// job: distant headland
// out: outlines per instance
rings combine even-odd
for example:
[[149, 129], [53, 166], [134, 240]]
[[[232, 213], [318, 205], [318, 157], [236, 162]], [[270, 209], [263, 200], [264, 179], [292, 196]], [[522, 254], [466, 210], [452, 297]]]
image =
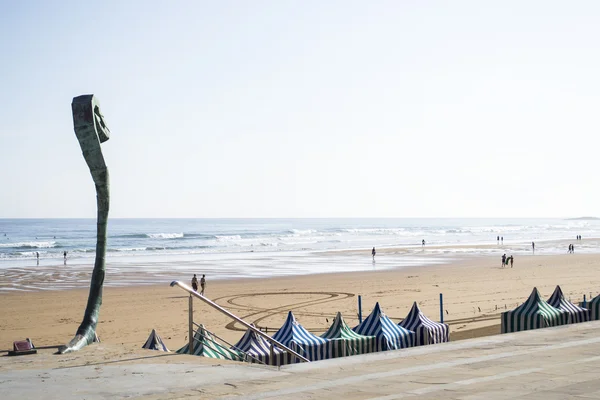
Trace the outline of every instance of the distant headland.
[[600, 218], [596, 217], [586, 216], [582, 216], [584, 217], [570, 218], [565, 219], [567, 220], [600, 220]]

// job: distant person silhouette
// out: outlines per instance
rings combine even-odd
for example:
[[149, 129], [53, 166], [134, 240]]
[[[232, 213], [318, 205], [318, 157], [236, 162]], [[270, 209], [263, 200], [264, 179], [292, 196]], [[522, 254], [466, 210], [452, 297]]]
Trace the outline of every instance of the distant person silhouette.
[[503, 245], [503, 237], [501, 237], [501, 242]]
[[198, 281], [196, 275], [197, 274], [194, 274], [192, 279], [191, 282], [193, 290], [197, 292], [198, 288]]
[[36, 257], [38, 265], [39, 263], [39, 252], [36, 252]]
[[498, 237], [497, 235], [497, 241], [499, 244], [500, 239], [499, 235]]
[[205, 288], [206, 284], [205, 275], [203, 275], [200, 281], [201, 290], [200, 294], [203, 295], [204, 295]]
[[502, 257], [502, 267], [503, 269], [506, 264], [506, 254], [503, 254]]
[[532, 251], [535, 252], [535, 244], [536, 243], [532, 242]]
[[511, 268], [513, 268], [513, 264], [514, 258], [512, 254], [509, 258], [510, 260], [510, 264]]
[[423, 238], [422, 243], [423, 248], [425, 245], [425, 241]]
[[376, 254], [375, 246], [374, 248], [373, 246], [372, 253], [372, 257], [374, 258]]

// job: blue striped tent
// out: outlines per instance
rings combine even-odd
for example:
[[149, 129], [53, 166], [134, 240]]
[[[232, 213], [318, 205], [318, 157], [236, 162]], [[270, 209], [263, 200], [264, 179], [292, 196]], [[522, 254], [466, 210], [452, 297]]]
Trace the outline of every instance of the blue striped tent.
[[[333, 348], [336, 344], [331, 341], [324, 339], [309, 332], [297, 322], [292, 312], [290, 311], [284, 325], [271, 337], [290, 348], [311, 361], [323, 360], [324, 359], [333, 358], [334, 354]], [[294, 356], [293, 362], [299, 362]]]
[[501, 314], [501, 333], [506, 333], [557, 326], [566, 324], [568, 320], [568, 313], [553, 307], [542, 299], [537, 288], [534, 288], [531, 294], [525, 303], [513, 310]]
[[161, 351], [168, 352], [170, 351], [166, 346], [156, 331], [153, 329], [144, 345], [143, 344], [142, 348]]
[[[243, 361], [244, 357], [240, 352], [230, 349], [219, 344], [211, 334], [205, 329], [203, 325], [200, 325], [195, 333], [193, 340], [194, 344], [193, 355], [225, 360]], [[189, 344], [187, 344], [175, 352], [183, 354], [189, 354]]]
[[598, 295], [590, 301], [589, 305], [590, 315], [590, 319], [593, 320], [600, 320], [600, 295]]
[[360, 324], [352, 329], [357, 333], [367, 336], [375, 336], [377, 340], [376, 351], [384, 351], [411, 347], [415, 345], [415, 333], [395, 324], [382, 311], [378, 302], [369, 316]]
[[568, 313], [568, 324], [577, 323], [589, 321], [589, 313], [588, 309], [583, 308], [576, 305], [572, 303], [565, 299], [561, 288], [557, 285], [554, 292], [550, 297], [547, 302], [552, 306], [558, 309]]
[[353, 331], [345, 322], [340, 312], [338, 312], [332, 326], [320, 337], [330, 340], [336, 340], [341, 346], [335, 346], [334, 350], [339, 352], [334, 355], [337, 357], [349, 356], [354, 355], [370, 353], [376, 351], [376, 345], [377, 341], [375, 336], [363, 336]]
[[398, 324], [402, 327], [410, 331], [416, 332], [416, 346], [448, 342], [449, 340], [449, 327], [447, 324], [435, 322], [426, 317], [419, 308], [415, 301], [408, 315]]
[[246, 361], [251, 362], [260, 362], [269, 365], [277, 366], [286, 364], [289, 359], [287, 352], [284, 351], [275, 346], [273, 348], [273, 357], [271, 357], [271, 346], [269, 342], [259, 335], [250, 329], [248, 329], [242, 338], [231, 348], [246, 354]]

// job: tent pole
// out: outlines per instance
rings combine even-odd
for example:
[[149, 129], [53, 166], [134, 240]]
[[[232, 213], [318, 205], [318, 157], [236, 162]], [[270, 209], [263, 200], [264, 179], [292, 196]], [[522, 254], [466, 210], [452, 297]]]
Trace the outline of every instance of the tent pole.
[[363, 322], [362, 319], [362, 299], [361, 295], [358, 295], [358, 308], [359, 324]]
[[440, 319], [441, 323], [444, 323], [443, 308], [443, 295], [441, 292], [439, 296], [440, 298]]
[[[172, 281], [170, 285], [171, 287], [178, 286], [190, 294], [190, 297], [193, 296], [197, 298], [226, 315], [230, 317], [230, 318], [246, 327], [265, 339], [270, 343], [272, 343], [283, 350], [303, 361], [310, 362], [307, 358], [299, 354], [283, 344], [264, 333], [260, 330], [248, 323], [212, 301], [203, 295], [199, 294], [187, 285], [178, 281]], [[191, 305], [191, 298], [190, 303]]]

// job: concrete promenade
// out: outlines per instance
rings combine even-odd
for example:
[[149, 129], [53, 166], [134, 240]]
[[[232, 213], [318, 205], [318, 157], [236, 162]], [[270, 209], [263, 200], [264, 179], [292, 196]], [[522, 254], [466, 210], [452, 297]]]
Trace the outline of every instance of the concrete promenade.
[[[73, 355], [55, 356], [48, 351], [32, 356], [0, 358], [0, 399], [80, 399], [131, 398], [166, 399], [194, 398], [257, 399], [326, 399], [330, 398], [387, 400], [408, 398], [433, 399], [600, 399], [600, 321], [512, 334], [493, 336], [450, 343], [283, 367], [279, 371], [275, 368], [217, 361], [193, 356], [156, 354], [145, 351], [125, 356], [112, 356], [103, 362], [90, 363], [86, 358], [99, 352], [110, 353], [111, 349], [100, 344]], [[62, 357], [64, 364], [53, 368], [43, 367], [50, 362], [59, 363]]]

